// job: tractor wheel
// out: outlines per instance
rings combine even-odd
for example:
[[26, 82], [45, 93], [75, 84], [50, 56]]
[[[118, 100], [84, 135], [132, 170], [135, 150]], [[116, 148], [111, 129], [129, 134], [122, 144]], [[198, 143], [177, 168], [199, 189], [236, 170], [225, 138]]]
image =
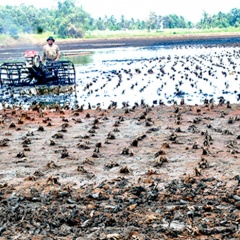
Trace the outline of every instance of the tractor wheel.
[[23, 62], [17, 62], [13, 63], [3, 63], [0, 68], [0, 79], [1, 85], [18, 86], [27, 86], [31, 84], [32, 78], [30, 74], [28, 69], [25, 67], [25, 63]]

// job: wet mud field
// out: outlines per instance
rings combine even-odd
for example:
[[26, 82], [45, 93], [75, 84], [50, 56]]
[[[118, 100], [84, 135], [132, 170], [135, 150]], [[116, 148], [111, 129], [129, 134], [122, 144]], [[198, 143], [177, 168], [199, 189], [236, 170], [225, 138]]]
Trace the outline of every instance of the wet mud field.
[[[234, 93], [236, 104], [223, 97], [213, 99], [208, 96], [203, 99], [201, 104], [187, 104], [184, 97], [166, 104], [160, 99], [156, 102], [149, 104], [143, 100], [129, 105], [127, 101], [118, 104], [114, 101], [105, 108], [101, 106], [82, 105], [76, 101], [72, 104], [65, 102], [65, 104], [53, 103], [46, 106], [34, 100], [27, 108], [2, 102], [0, 113], [0, 228], [0, 239], [101, 239], [148, 240], [159, 239], [240, 239], [240, 167], [239, 163], [240, 151], [239, 147], [240, 131], [240, 108], [237, 102], [238, 90], [237, 86]], [[238, 56], [236, 53], [232, 64], [226, 65], [227, 77], [235, 76], [231, 81], [226, 80], [229, 85], [238, 77]], [[204, 65], [197, 64], [204, 72]], [[200, 70], [194, 66], [199, 75]], [[168, 70], [174, 72], [173, 68]], [[88, 86], [87, 90], [93, 86]]]
[[[239, 67], [240, 63], [239, 44], [239, 36], [226, 36], [213, 37], [185, 38], [180, 37], [172, 38], [125, 39], [105, 40], [86, 40], [66, 42], [60, 42], [63, 60], [68, 56], [75, 65], [76, 75], [76, 86], [57, 88], [53, 86], [22, 87], [18, 88], [5, 86], [3, 80], [3, 85], [0, 90], [1, 101], [14, 105], [29, 106], [33, 102], [39, 102], [49, 104], [56, 102], [63, 104], [68, 102], [72, 105], [77, 102], [86, 109], [90, 103], [94, 109], [98, 105], [105, 109], [114, 101], [119, 109], [124, 101], [131, 106], [143, 99], [148, 105], [156, 104], [160, 101], [165, 104], [170, 105], [184, 97], [186, 104], [202, 104], [206, 97], [216, 102], [221, 98], [234, 103], [239, 102]], [[0, 57], [2, 61], [24, 61], [23, 54], [26, 49], [36, 49], [40, 54], [41, 46], [20, 45], [16, 47], [0, 49]], [[87, 61], [79, 65], [79, 60]]]

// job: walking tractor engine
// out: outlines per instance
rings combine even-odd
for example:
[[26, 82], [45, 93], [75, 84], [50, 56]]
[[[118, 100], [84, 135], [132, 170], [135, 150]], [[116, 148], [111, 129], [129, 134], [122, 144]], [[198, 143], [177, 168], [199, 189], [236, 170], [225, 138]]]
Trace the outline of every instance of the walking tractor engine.
[[26, 51], [24, 56], [26, 60], [26, 67], [29, 68], [36, 67], [34, 68], [39, 68], [40, 64], [40, 57], [37, 53], [37, 52], [33, 50], [30, 50]]
[[12, 86], [28, 86], [44, 84], [53, 85], [51, 84], [70, 85], [76, 85], [76, 77], [74, 64], [70, 61], [66, 60], [48, 61], [44, 64], [41, 62], [40, 57], [36, 51], [32, 50], [27, 50], [24, 55], [25, 59], [25, 62], [9, 62], [3, 63], [0, 67], [0, 82], [1, 86], [7, 85]]

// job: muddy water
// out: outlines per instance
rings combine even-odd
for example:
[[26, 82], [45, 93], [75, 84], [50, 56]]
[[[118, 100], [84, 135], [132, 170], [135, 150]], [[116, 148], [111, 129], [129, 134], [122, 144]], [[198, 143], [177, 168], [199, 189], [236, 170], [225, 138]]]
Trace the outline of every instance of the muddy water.
[[[34, 87], [13, 89], [3, 88], [0, 91], [1, 99], [11, 104], [18, 103], [26, 106], [34, 101], [39, 101], [48, 104], [58, 102], [62, 104], [66, 102], [73, 104], [78, 103], [86, 108], [90, 104], [93, 108], [100, 104], [102, 108], [106, 108], [113, 102], [117, 103], [117, 107], [122, 107], [122, 102], [126, 102], [131, 106], [142, 101], [150, 105], [162, 103], [171, 104], [175, 101], [179, 102], [182, 98], [187, 104], [201, 104], [206, 98], [211, 99], [216, 102], [220, 99], [234, 103], [238, 102], [239, 81], [238, 77], [239, 63], [240, 63], [238, 49], [234, 47], [225, 47], [218, 45], [209, 47], [202, 45], [161, 46], [135, 47], [127, 47], [96, 49], [89, 49], [86, 56], [62, 57], [69, 59], [74, 62], [76, 70], [76, 77], [77, 81], [76, 90], [72, 94], [65, 91], [59, 95], [55, 95], [51, 93], [39, 96]], [[76, 52], [80, 49], [75, 49], [70, 52]]]
[[101, 104], [101, 106], [106, 107], [113, 101], [121, 105], [123, 101], [127, 102], [131, 105], [142, 100], [150, 104], [159, 103], [160, 100], [166, 104], [171, 104], [175, 101], [179, 102], [183, 97], [188, 104], [201, 104], [205, 98], [213, 99], [216, 103], [221, 97], [235, 104], [238, 100], [239, 80], [238, 81], [239, 58], [238, 51], [234, 48], [213, 47], [209, 48], [201, 46], [164, 47], [158, 46], [159, 47], [128, 48], [101, 50], [97, 51], [92, 57], [92, 63], [80, 66], [77, 66], [78, 100], [84, 103]]

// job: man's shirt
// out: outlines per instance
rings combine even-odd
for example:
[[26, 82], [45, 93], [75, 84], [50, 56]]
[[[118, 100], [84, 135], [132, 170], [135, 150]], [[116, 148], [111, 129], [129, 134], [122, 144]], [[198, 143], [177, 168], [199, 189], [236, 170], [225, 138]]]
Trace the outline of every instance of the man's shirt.
[[44, 44], [43, 50], [43, 54], [44, 60], [50, 60], [54, 61], [57, 57], [60, 52], [60, 50], [58, 46], [59, 45], [53, 44], [51, 45], [53, 46], [49, 46], [47, 43], [45, 46]]

